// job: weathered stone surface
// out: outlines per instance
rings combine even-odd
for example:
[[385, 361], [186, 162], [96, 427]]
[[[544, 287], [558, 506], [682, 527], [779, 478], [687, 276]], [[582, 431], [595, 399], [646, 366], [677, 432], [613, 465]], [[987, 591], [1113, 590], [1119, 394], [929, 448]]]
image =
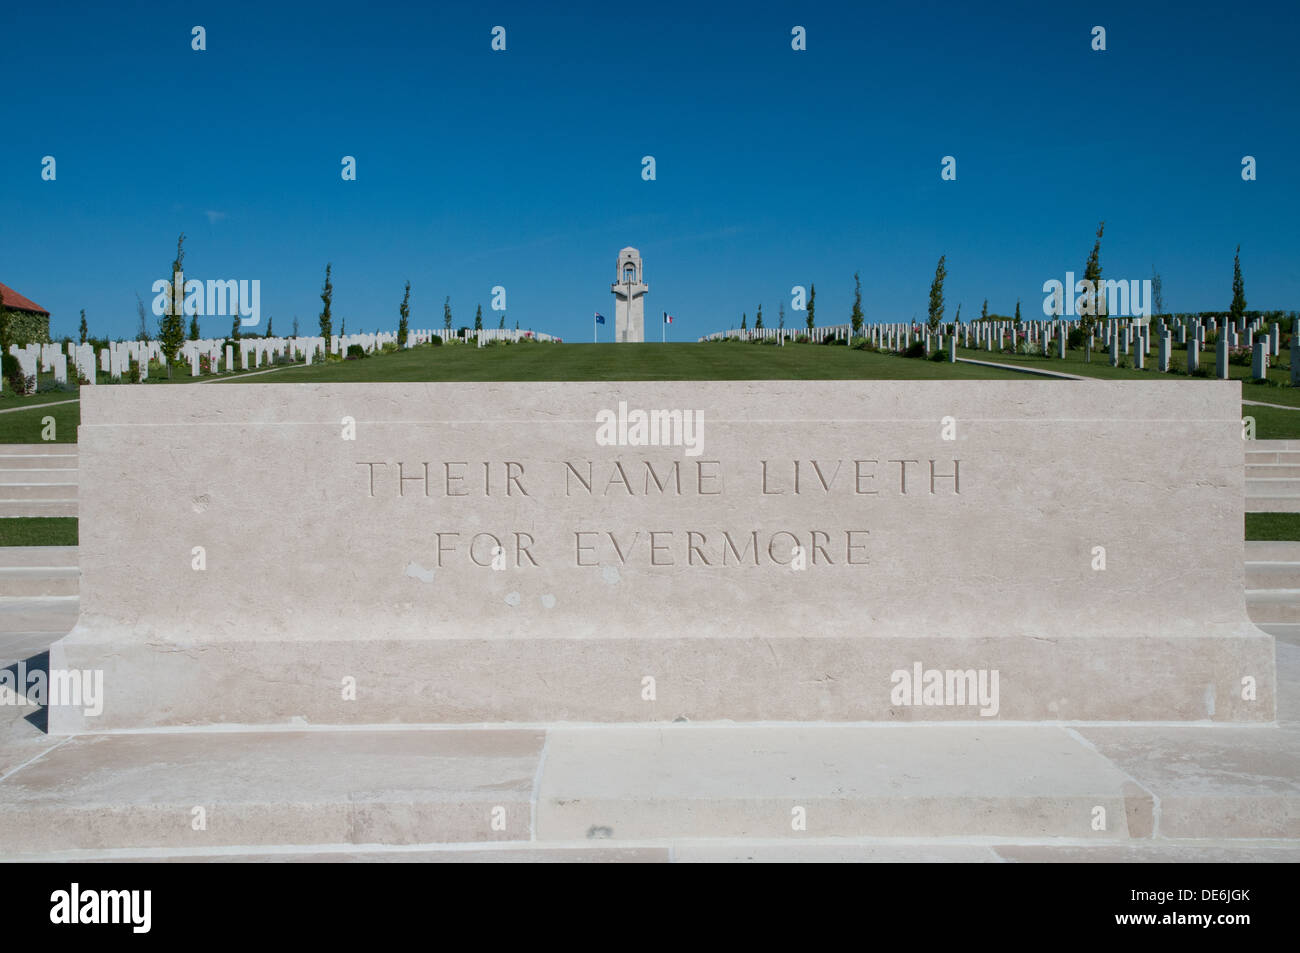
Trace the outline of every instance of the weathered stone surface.
[[1300, 729], [1295, 727], [1223, 726], [1189, 735], [1184, 729], [1082, 727], [1079, 733], [1160, 801], [1158, 834], [1172, 838], [1300, 838]]
[[[536, 805], [538, 840], [723, 837], [755, 839], [817, 837], [1004, 835], [1108, 839], [1152, 836], [1153, 800], [1112, 764], [1061, 729], [997, 726], [986, 729], [947, 726], [782, 728], [767, 726], [708, 727], [683, 725], [552, 729]], [[1105, 829], [1093, 829], [1098, 809], [1104, 810]], [[801, 810], [806, 827], [797, 826]]]
[[[0, 854], [7, 856], [67, 849], [246, 846], [266, 844], [401, 844], [530, 839], [532, 789], [542, 745], [542, 733], [527, 731], [426, 730], [422, 731], [258, 732], [204, 732], [83, 736], [71, 739], [0, 782]], [[204, 808], [205, 829], [195, 830], [196, 808]], [[495, 808], [501, 808], [501, 826], [492, 824]]]

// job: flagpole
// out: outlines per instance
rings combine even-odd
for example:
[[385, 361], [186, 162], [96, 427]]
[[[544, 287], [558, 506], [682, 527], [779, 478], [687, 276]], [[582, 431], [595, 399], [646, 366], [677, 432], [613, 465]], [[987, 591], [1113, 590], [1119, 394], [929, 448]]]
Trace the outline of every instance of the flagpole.
[[661, 321], [661, 343], [666, 343], [666, 312], [664, 312], [663, 317]]

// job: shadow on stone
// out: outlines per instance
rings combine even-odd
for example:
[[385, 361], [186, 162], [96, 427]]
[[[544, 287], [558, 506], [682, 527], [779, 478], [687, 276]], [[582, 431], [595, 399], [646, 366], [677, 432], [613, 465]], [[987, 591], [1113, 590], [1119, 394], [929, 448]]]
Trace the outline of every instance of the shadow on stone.
[[[10, 673], [14, 684], [19, 686], [20, 694], [24, 695], [32, 674], [39, 671], [43, 674], [47, 685], [49, 676], [49, 652], [45, 651], [24, 660], [5, 667], [3, 671]], [[43, 733], [48, 734], [48, 707], [44, 703], [35, 710], [23, 718]], [[20, 679], [20, 665], [23, 671]]]

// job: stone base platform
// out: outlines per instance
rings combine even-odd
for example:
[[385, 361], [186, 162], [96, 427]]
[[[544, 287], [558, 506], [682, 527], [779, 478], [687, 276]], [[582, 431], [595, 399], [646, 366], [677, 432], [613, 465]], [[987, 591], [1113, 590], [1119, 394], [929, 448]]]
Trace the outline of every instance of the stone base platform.
[[50, 736], [37, 731], [23, 718], [33, 707], [0, 706], [0, 857], [10, 860], [63, 859], [502, 861], [622, 860], [1257, 861], [1300, 859], [1300, 647], [1278, 642], [1279, 706], [1277, 723], [1235, 726], [954, 724], [724, 724], [343, 728], [303, 730], [183, 730]]
[[[51, 666], [65, 670], [103, 670], [108, 692], [102, 712], [88, 719], [71, 706], [51, 710], [49, 730], [59, 736], [94, 731], [274, 727], [594, 723], [753, 722], [1072, 722], [1269, 723], [1275, 715], [1274, 639], [1249, 622], [1221, 626], [1221, 634], [1204, 636], [1114, 635], [1103, 637], [996, 635], [979, 638], [934, 636], [899, 637], [584, 638], [288, 641], [270, 640], [178, 642], [96, 638], [83, 619], [69, 636], [51, 645]], [[958, 706], [922, 704], [919, 690], [904, 704], [894, 698], [893, 672], [912, 673], [919, 661], [925, 668], [998, 672], [997, 706], [983, 706], [969, 693]], [[341, 676], [356, 674], [356, 699], [341, 692]], [[1255, 697], [1243, 699], [1243, 676], [1256, 683]], [[654, 678], [654, 700], [645, 697], [645, 677]]]

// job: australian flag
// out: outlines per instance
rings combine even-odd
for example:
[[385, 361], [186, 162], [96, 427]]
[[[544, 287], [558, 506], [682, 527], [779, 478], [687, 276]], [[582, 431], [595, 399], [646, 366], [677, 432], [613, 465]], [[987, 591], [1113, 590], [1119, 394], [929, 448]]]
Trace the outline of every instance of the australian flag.
[[606, 323], [605, 317], [599, 313], [595, 313], [594, 317], [597, 324], [602, 324]]

